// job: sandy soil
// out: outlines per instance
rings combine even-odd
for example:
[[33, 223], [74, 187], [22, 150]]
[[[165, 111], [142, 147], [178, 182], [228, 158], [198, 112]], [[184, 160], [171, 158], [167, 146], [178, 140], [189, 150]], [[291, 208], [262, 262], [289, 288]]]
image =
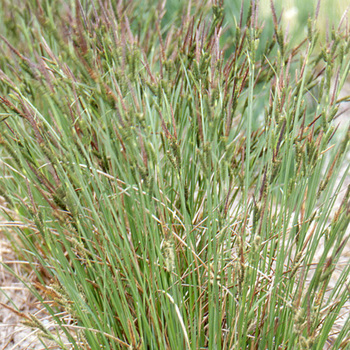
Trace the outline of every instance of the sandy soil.
[[[0, 265], [0, 281], [3, 294], [0, 295], [1, 308], [0, 311], [0, 347], [2, 350], [19, 349], [43, 349], [43, 345], [38, 342], [38, 337], [35, 330], [34, 331], [21, 323], [26, 318], [20, 317], [26, 313], [36, 314], [40, 313], [34, 299], [22, 283], [16, 278], [2, 265]], [[31, 277], [23, 268], [22, 263], [17, 260], [6, 238], [2, 236], [0, 239], [0, 255], [1, 263], [5, 264], [17, 274], [26, 280], [30, 281]]]

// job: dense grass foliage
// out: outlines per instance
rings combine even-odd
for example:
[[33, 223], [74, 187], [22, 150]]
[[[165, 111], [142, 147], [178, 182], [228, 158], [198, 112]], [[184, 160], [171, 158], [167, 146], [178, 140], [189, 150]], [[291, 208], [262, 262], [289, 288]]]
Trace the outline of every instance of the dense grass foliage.
[[[341, 186], [336, 180], [349, 144], [350, 129], [341, 140], [334, 137], [339, 104], [338, 94], [348, 75], [350, 64], [350, 39], [341, 25], [328, 36], [328, 41], [318, 42], [315, 18], [309, 18], [307, 36], [295, 46], [290, 44], [272, 6], [268, 32], [263, 30], [255, 1], [236, 12], [221, 2], [192, 1], [185, 5], [181, 2], [83, 0], [69, 1], [3, 1], [2, 6], [0, 73], [1, 127], [0, 142], [1, 194], [7, 201], [6, 219], [21, 223], [9, 235], [18, 254], [29, 263], [37, 278], [37, 282], [28, 286], [51, 315], [52, 323], [48, 326], [31, 314], [26, 323], [39, 330], [38, 337], [53, 341], [62, 349], [323, 349], [349, 296], [347, 288], [349, 265], [339, 274], [338, 282], [329, 290], [331, 277], [347, 241], [346, 231], [350, 218], [348, 190], [334, 215], [335, 194]], [[343, 320], [334, 340], [334, 349], [346, 348], [349, 341], [349, 320]]]

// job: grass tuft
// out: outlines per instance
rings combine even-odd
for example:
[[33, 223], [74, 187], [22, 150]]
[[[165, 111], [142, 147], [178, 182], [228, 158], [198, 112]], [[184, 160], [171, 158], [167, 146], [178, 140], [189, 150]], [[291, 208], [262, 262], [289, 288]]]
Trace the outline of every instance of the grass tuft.
[[340, 26], [320, 43], [316, 19], [309, 18], [306, 32], [300, 41], [290, 40], [283, 27], [278, 9], [271, 0], [271, 17], [264, 28], [259, 12], [258, 2], [245, 3], [236, 11], [222, 1], [165, 3], [152, 1], [2, 1], [2, 18], [12, 15], [13, 21], [3, 21], [0, 64], [0, 105], [1, 109], [0, 162], [3, 174], [0, 185], [0, 194], [7, 200], [6, 220], [20, 223], [7, 233], [15, 250], [31, 267], [37, 282], [27, 285], [50, 316], [49, 328], [34, 315], [27, 315], [26, 324], [38, 331], [44, 345], [47, 338], [63, 349], [322, 349], [332, 342], [335, 349], [345, 349], [349, 342], [349, 319], [342, 316], [348, 299], [349, 263], [337, 272], [337, 267], [348, 240], [349, 212], [349, 188], [337, 209], [336, 199], [349, 169], [341, 170], [349, 150], [350, 129], [340, 138], [336, 132], [340, 104], [349, 99], [339, 96], [350, 70], [350, 44], [347, 27]]

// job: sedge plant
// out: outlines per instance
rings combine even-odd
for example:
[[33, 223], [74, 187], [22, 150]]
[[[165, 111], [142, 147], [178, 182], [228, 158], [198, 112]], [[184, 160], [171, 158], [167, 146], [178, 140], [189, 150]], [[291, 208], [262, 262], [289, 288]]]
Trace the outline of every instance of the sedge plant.
[[0, 136], [1, 195], [7, 201], [2, 220], [20, 223], [6, 233], [14, 250], [36, 275], [35, 281], [23, 281], [53, 321], [48, 326], [33, 315], [27, 315], [26, 324], [36, 330], [45, 348], [79, 349], [322, 349], [331, 344], [335, 350], [348, 348], [350, 340], [350, 321], [343, 316], [349, 297], [349, 264], [337, 270], [338, 263], [347, 244], [350, 213], [348, 189], [339, 194], [349, 169], [343, 166], [349, 149], [350, 128], [338, 137], [336, 124], [340, 103], [348, 100], [337, 98], [348, 76], [350, 64], [350, 41], [345, 22], [329, 32], [326, 40], [320, 42], [316, 28], [317, 12], [308, 20], [306, 33], [300, 42], [291, 45], [272, 2], [270, 21], [263, 27], [257, 1], [245, 2], [236, 13], [221, 1], [201, 1], [183, 2], [75, 0], [65, 1], [3, 0], [2, 9], [0, 70], [1, 131]]

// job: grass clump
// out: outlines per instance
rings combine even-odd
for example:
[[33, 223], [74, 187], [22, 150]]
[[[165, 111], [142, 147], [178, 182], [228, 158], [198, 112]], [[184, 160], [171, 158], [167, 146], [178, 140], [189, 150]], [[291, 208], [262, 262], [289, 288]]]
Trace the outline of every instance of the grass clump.
[[28, 286], [51, 316], [55, 326], [47, 328], [34, 316], [29, 319], [31, 327], [40, 329], [42, 339], [54, 340], [62, 349], [323, 349], [331, 340], [335, 349], [347, 348], [349, 340], [349, 319], [338, 320], [348, 299], [349, 264], [339, 272], [337, 282], [331, 286], [331, 279], [348, 238], [346, 234], [350, 216], [348, 189], [334, 215], [335, 199], [346, 174], [337, 182], [338, 175], [349, 147], [349, 128], [341, 140], [335, 138], [336, 127], [333, 122], [339, 114], [339, 93], [349, 73], [349, 37], [341, 26], [330, 35], [328, 41], [318, 42], [315, 19], [309, 20], [307, 37], [296, 46], [290, 45], [272, 5], [270, 26], [274, 33], [267, 37], [259, 19], [257, 2], [244, 2], [233, 21], [222, 1], [177, 4], [176, 16], [171, 16], [163, 2], [56, 1], [52, 2], [2, 1], [3, 16], [12, 13], [13, 21], [4, 22], [0, 62], [2, 124], [1, 139], [2, 195], [13, 210], [5, 213], [8, 219], [23, 223], [9, 234], [16, 250], [36, 274], [37, 282]]

